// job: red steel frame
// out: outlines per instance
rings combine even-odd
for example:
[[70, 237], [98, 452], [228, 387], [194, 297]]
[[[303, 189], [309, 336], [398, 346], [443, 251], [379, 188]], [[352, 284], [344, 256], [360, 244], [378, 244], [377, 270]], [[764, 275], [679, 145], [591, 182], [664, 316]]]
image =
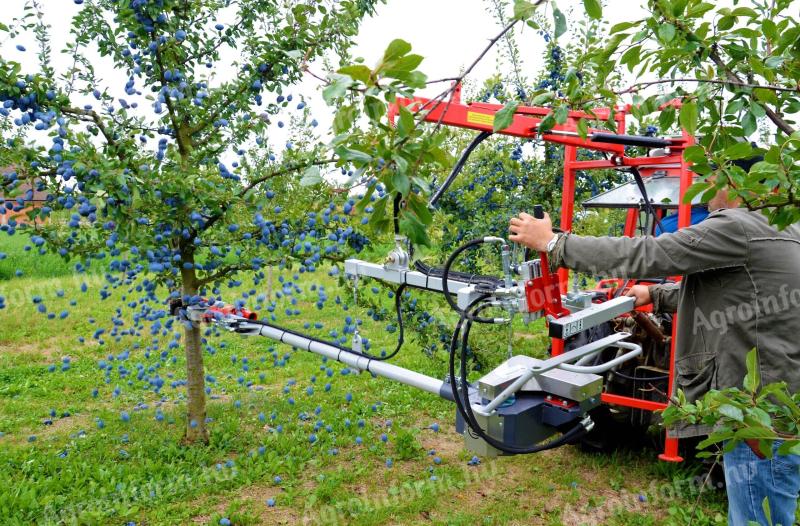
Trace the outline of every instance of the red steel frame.
[[[683, 158], [683, 151], [695, 142], [684, 130], [680, 137], [672, 137], [668, 155], [659, 157], [627, 157], [623, 145], [595, 142], [582, 138], [578, 132], [578, 124], [581, 120], [596, 121], [614, 121], [618, 135], [626, 131], [626, 118], [630, 106], [614, 109], [598, 108], [590, 112], [569, 111], [566, 122], [539, 136], [538, 129], [541, 120], [550, 113], [551, 108], [519, 106], [510, 125], [497, 133], [524, 138], [533, 138], [564, 145], [564, 169], [560, 228], [567, 233], [572, 228], [575, 204], [575, 184], [578, 171], [627, 167], [637, 167], [644, 178], [659, 170], [666, 170], [668, 176], [678, 176], [680, 180], [680, 196], [683, 196], [694, 180], [689, 165]], [[424, 98], [399, 98], [390, 108], [389, 119], [393, 121], [400, 105], [421, 113], [425, 121], [475, 130], [492, 132], [495, 114], [504, 106], [495, 104], [479, 103], [462, 104], [460, 100], [460, 86], [456, 86], [449, 101], [436, 101]], [[668, 404], [606, 393], [602, 393], [602, 401], [609, 404], [651, 411], [663, 410]], [[678, 439], [666, 436], [664, 451], [658, 456], [663, 461], [678, 462], [683, 460], [678, 453]], [[640, 209], [631, 207], [627, 213], [624, 235], [633, 236], [636, 231]], [[678, 228], [690, 226], [691, 205], [682, 200], [678, 205]], [[673, 321], [673, 332], [671, 341], [668, 388], [671, 393], [674, 384], [675, 342], [675, 328], [678, 324]], [[605, 152], [610, 155], [607, 159], [578, 161], [578, 148]], [[567, 292], [568, 269], [560, 268], [558, 274], [562, 294]], [[563, 353], [564, 340], [552, 338], [552, 355]], [[600, 129], [589, 129], [589, 135], [594, 132], [608, 132]]]

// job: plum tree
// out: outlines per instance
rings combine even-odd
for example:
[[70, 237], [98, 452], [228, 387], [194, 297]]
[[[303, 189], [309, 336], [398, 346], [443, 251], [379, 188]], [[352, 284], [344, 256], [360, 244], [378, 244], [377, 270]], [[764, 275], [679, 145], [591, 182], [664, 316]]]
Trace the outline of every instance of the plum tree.
[[[287, 92], [302, 76], [305, 64], [329, 52], [345, 58], [360, 20], [377, 2], [369, 0], [271, 2], [262, 0], [99, 0], [82, 2], [71, 22], [71, 39], [64, 49], [75, 63], [59, 77], [52, 63], [49, 33], [37, 2], [28, 3], [25, 16], [10, 26], [0, 27], [12, 39], [29, 30], [39, 43], [37, 72], [27, 72], [6, 54], [0, 60], [0, 119], [6, 139], [2, 162], [11, 169], [2, 178], [6, 209], [22, 209], [30, 196], [20, 194], [20, 181], [27, 180], [48, 194], [48, 204], [31, 214], [43, 218], [55, 213], [61, 220], [37, 227], [36, 250], [54, 250], [66, 258], [80, 259], [79, 271], [102, 259], [109, 261], [109, 283], [143, 294], [142, 302], [128, 298], [136, 323], [128, 333], [139, 334], [145, 320], [155, 325], [155, 334], [168, 334], [172, 326], [167, 309], [147, 305], [165, 299], [156, 292], [167, 289], [170, 299], [182, 299], [184, 305], [199, 304], [242, 271], [252, 273], [258, 283], [268, 266], [296, 261], [300, 272], [312, 272], [323, 259], [341, 259], [345, 250], [360, 249], [367, 241], [340, 211], [348, 196], [337, 197], [319, 182], [319, 167], [344, 161], [323, 153], [310, 132], [310, 109]], [[187, 442], [207, 442], [202, 331], [184, 318], [183, 343], [186, 352]], [[296, 134], [276, 152], [271, 128], [280, 111], [295, 111]], [[99, 74], [101, 62], [113, 69], [121, 85]], [[102, 340], [103, 330], [99, 329], [94, 339]], [[169, 349], [177, 347], [177, 332]], [[14, 224], [4, 230], [13, 235]]]

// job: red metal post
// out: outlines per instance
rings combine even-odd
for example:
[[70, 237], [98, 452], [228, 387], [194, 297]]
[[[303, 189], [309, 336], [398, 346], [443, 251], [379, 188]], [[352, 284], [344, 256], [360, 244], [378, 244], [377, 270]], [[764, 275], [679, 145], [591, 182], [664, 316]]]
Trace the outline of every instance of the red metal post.
[[[680, 188], [679, 193], [681, 200], [678, 206], [678, 228], [685, 228], [691, 225], [691, 203], [683, 203], [683, 197], [693, 182], [693, 175], [689, 168], [689, 163], [683, 158], [682, 151], [680, 151]], [[669, 381], [668, 386], [670, 397], [673, 393], [675, 382], [675, 368], [677, 325], [677, 316], [673, 316], [673, 328], [670, 349], [670, 354]], [[670, 462], [680, 462], [684, 459], [679, 455], [678, 451], [679, 440], [676, 438], [672, 438], [667, 434], [665, 441], [665, 448], [663, 453], [659, 455], [659, 459]], [[683, 131], [682, 133], [685, 145], [688, 147], [695, 143], [694, 138]]]
[[[659, 455], [659, 459], [668, 462], [682, 462], [684, 459], [678, 453], [678, 448], [679, 440], [676, 438], [672, 438], [666, 432], [665, 441], [664, 452]], [[673, 317], [672, 336], [670, 348], [669, 377], [668, 388], [671, 397], [674, 383], [675, 365], [675, 345], [677, 329], [677, 316]]]
[[[571, 231], [573, 221], [575, 194], [575, 184], [577, 172], [575, 165], [577, 158], [577, 147], [568, 145], [564, 147], [564, 165], [562, 190], [561, 211], [560, 228], [565, 232]], [[565, 268], [560, 268], [558, 272], [561, 290], [561, 294], [566, 294], [568, 290], [569, 271]]]
[[639, 210], [635, 208], [629, 208], [627, 211], [625, 225], [623, 235], [627, 237], [634, 237], [638, 224], [639, 214]]

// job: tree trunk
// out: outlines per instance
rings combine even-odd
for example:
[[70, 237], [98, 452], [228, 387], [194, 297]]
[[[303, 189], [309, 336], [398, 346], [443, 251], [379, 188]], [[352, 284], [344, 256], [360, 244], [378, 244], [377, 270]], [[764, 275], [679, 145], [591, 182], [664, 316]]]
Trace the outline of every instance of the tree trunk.
[[[201, 342], [200, 327], [193, 323], [185, 326], [185, 340], [187, 387], [187, 426], [184, 439], [185, 443], [194, 444], [198, 443], [207, 444], [209, 440], [206, 424], [205, 375]], [[183, 291], [183, 296], [193, 296], [197, 294], [198, 288], [196, 273], [194, 269], [185, 269], [181, 270]]]

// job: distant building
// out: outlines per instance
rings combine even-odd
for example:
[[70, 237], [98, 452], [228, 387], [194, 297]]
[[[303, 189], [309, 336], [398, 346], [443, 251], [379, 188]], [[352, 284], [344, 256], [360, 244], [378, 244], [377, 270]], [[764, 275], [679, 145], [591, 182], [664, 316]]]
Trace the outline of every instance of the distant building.
[[[0, 225], [7, 225], [9, 220], [13, 219], [19, 224], [26, 224], [30, 223], [27, 213], [32, 210], [43, 207], [47, 200], [48, 193], [36, 190], [29, 182], [22, 182], [18, 187], [21, 191], [14, 197], [6, 198], [0, 190]], [[6, 200], [14, 202], [14, 208], [18, 208], [17, 197], [25, 195], [30, 189], [32, 192], [32, 199], [25, 201], [25, 207], [20, 210], [9, 209], [5, 204]], [[11, 169], [4, 169], [0, 171], [7, 174]]]

